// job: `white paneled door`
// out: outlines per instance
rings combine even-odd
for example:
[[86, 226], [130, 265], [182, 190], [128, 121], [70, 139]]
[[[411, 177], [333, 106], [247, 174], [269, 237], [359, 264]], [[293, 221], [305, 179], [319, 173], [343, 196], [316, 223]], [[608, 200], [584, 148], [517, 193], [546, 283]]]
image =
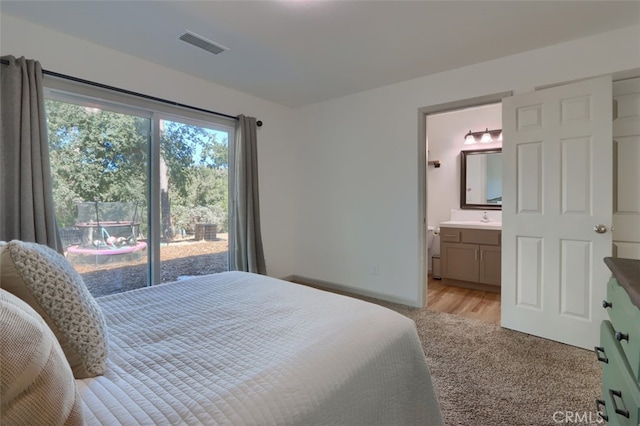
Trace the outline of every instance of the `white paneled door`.
[[614, 227], [613, 236], [613, 252], [615, 257], [640, 259], [640, 112], [640, 78], [634, 78], [613, 83], [614, 116], [613, 125], [614, 160], [614, 187], [613, 220]]
[[591, 349], [599, 342], [599, 326], [606, 313], [601, 306], [610, 272], [603, 262], [603, 257], [612, 256], [612, 152], [612, 81], [608, 76], [515, 96], [503, 99], [503, 199], [502, 326], [512, 329], [580, 347]]

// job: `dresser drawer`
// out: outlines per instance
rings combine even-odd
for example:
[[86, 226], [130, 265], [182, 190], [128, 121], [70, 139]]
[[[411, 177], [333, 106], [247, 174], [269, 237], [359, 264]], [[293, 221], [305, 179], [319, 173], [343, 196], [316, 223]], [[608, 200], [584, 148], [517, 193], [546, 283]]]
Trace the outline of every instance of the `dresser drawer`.
[[602, 347], [598, 357], [602, 360], [600, 364], [603, 372], [602, 396], [605, 403], [605, 409], [609, 425], [637, 426], [640, 419], [640, 389], [637, 382], [633, 378], [620, 343], [615, 339], [615, 331], [610, 321], [602, 321], [600, 339]]
[[608, 312], [614, 331], [614, 336], [618, 333], [618, 337], [621, 339], [619, 343], [627, 359], [635, 379], [640, 381], [640, 311], [636, 306], [631, 303], [627, 293], [621, 285], [613, 277], [609, 282], [607, 288], [607, 301], [611, 306], [607, 308]]

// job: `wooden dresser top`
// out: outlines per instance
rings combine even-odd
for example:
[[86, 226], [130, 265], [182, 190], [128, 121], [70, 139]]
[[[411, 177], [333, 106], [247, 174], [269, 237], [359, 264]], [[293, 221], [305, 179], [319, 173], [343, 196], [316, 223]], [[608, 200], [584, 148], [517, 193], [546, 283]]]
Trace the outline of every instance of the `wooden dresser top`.
[[634, 305], [640, 309], [640, 260], [619, 258], [605, 257], [604, 261], [620, 284], [626, 291], [629, 295], [630, 299]]

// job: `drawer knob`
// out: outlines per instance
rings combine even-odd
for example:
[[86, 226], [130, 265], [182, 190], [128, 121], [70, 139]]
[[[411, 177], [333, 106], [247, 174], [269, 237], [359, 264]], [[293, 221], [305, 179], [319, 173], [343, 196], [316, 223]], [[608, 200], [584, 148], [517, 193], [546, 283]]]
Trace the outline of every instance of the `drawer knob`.
[[617, 401], [616, 397], [620, 399], [622, 403], [622, 392], [618, 390], [614, 390], [610, 389], [609, 391], [613, 405], [613, 406], [615, 413], [623, 416], [629, 419], [630, 415], [629, 410], [618, 408]]
[[608, 302], [607, 300], [603, 300], [602, 305], [603, 308], [605, 309], [611, 307], [612, 307], [612, 303]]
[[604, 408], [606, 405], [604, 400], [596, 399], [596, 411], [601, 418], [606, 421], [610, 420], [607, 414], [605, 414], [604, 410], [600, 410], [600, 406], [602, 406]]
[[[595, 351], [597, 358], [597, 359], [599, 362], [603, 362], [608, 364], [608, 358], [606, 357], [604, 347], [594, 347]], [[602, 354], [602, 356], [600, 356], [600, 351]]]
[[629, 337], [628, 333], [623, 333], [619, 331], [615, 334], [616, 341], [617, 339], [620, 343], [623, 340], [627, 340], [628, 343]]

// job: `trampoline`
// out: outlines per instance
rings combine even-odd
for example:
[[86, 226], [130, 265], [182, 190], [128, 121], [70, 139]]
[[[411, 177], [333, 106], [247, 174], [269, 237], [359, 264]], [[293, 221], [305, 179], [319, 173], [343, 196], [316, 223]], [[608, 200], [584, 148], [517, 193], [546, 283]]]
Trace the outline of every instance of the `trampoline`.
[[138, 237], [140, 230], [140, 221], [138, 212], [137, 203], [115, 202], [85, 202], [76, 204], [77, 214], [76, 226], [80, 234], [80, 244], [71, 245], [67, 249], [67, 255], [72, 262], [81, 263], [92, 261], [99, 263], [111, 261], [127, 261], [140, 259], [147, 246], [146, 242], [138, 241]]

